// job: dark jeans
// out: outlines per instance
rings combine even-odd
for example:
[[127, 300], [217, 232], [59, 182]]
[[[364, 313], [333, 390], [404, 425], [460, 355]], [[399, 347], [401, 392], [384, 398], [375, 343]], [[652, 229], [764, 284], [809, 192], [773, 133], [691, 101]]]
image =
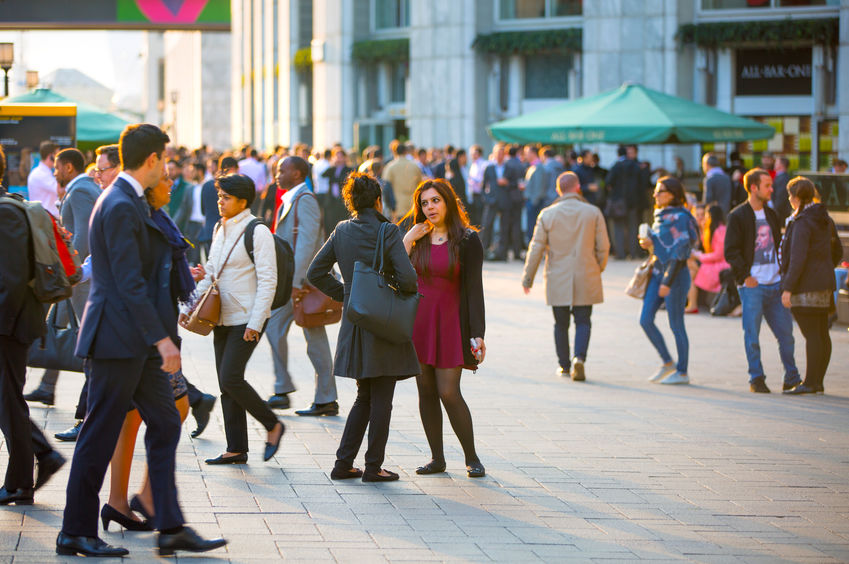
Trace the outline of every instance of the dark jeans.
[[591, 323], [592, 305], [588, 306], [556, 306], [552, 308], [555, 321], [554, 330], [555, 345], [559, 363], [563, 369], [568, 370], [571, 365], [569, 338], [570, 317], [575, 316], [575, 341], [574, 346], [576, 358], [582, 361], [586, 361], [591, 331]]
[[388, 438], [394, 392], [396, 381], [395, 377], [376, 377], [357, 380], [357, 396], [348, 416], [343, 434], [336, 455], [336, 468], [344, 471], [353, 467], [354, 460], [362, 443], [365, 432], [368, 426], [368, 446], [365, 456], [365, 471], [376, 473], [380, 471], [385, 455], [385, 449]]
[[792, 308], [791, 311], [805, 339], [806, 351], [806, 371], [804, 383], [811, 387], [821, 387], [830, 361], [832, 350], [832, 343], [829, 332], [828, 323], [829, 314], [827, 309], [823, 308], [822, 311], [817, 311], [813, 308]]
[[616, 258], [621, 260], [626, 258], [626, 253], [630, 255], [634, 259], [642, 256], [642, 252], [639, 247], [638, 238], [638, 228], [640, 217], [639, 211], [635, 209], [628, 209], [625, 216], [621, 218], [609, 218], [613, 226], [614, 243], [614, 247]]
[[652, 274], [647, 286], [640, 320], [640, 324], [652, 344], [656, 349], [664, 363], [670, 362], [672, 358], [667, 348], [663, 337], [655, 323], [655, 318], [662, 302], [665, 302], [669, 325], [675, 339], [678, 355], [677, 370], [683, 374], [687, 374], [688, 366], [689, 343], [684, 321], [684, 314], [686, 306], [687, 296], [691, 281], [689, 271], [683, 267], [678, 273], [670, 287], [670, 292], [666, 298], [661, 298], [658, 293], [662, 278], [662, 274]]
[[507, 258], [509, 249], [513, 250], [516, 258], [519, 258], [520, 254], [524, 249], [524, 243], [521, 230], [521, 214], [523, 207], [523, 203], [515, 203], [509, 207], [501, 210], [500, 237], [498, 249], [495, 254], [499, 258]]
[[29, 346], [7, 336], [0, 336], [0, 429], [5, 437], [9, 457], [4, 484], [8, 490], [33, 488], [33, 455], [40, 459], [53, 450], [37, 425], [30, 420], [28, 406], [23, 397], [23, 391], [26, 375], [26, 363]]
[[225, 426], [225, 434], [227, 442], [227, 452], [236, 453], [248, 453], [248, 438], [246, 412], [262, 424], [267, 431], [271, 431], [279, 421], [265, 402], [245, 379], [245, 368], [259, 341], [247, 341], [243, 340], [246, 324], [235, 326], [219, 326], [214, 328], [214, 347], [218, 379], [221, 392], [221, 403]]

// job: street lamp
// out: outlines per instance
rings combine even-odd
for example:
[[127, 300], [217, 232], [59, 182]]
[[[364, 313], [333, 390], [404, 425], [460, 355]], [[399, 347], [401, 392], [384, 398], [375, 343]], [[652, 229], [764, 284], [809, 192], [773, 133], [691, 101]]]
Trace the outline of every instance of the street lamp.
[[5, 97], [9, 97], [9, 73], [14, 61], [14, 43], [0, 43], [0, 68], [4, 70]]

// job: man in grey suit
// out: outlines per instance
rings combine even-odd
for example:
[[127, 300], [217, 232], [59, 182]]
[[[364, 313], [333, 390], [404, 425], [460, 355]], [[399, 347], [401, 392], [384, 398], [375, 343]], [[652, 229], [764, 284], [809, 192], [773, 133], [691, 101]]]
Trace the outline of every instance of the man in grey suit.
[[[61, 150], [56, 156], [54, 174], [58, 184], [60, 195], [64, 192], [60, 208], [62, 226], [70, 232], [73, 247], [78, 253], [81, 261], [89, 254], [88, 231], [90, 217], [95, 203], [101, 192], [94, 180], [85, 173], [85, 160], [83, 154], [75, 148]], [[55, 399], [55, 389], [59, 374], [58, 370], [46, 369], [38, 387], [24, 397], [28, 401], [35, 401], [53, 406]], [[89, 292], [89, 282], [83, 282], [74, 287], [71, 302], [77, 317], [81, 317]], [[59, 322], [67, 322], [67, 317], [60, 316]], [[63, 308], [57, 313], [64, 314], [64, 306], [59, 306]]]
[[731, 180], [719, 165], [719, 161], [717, 157], [711, 153], [707, 153], [703, 156], [702, 163], [702, 167], [705, 174], [703, 202], [708, 205], [713, 204], [717, 204], [722, 208], [723, 212], [726, 217], [730, 211], [733, 188]]
[[[304, 292], [307, 268], [323, 243], [321, 234], [322, 218], [317, 199], [309, 190], [305, 182], [309, 169], [308, 163], [299, 157], [289, 156], [279, 164], [276, 182], [281, 190], [285, 190], [277, 222], [275, 233], [293, 246], [294, 255], [293, 300]], [[325, 326], [303, 329], [307, 344], [307, 353], [315, 370], [316, 386], [314, 401], [310, 409], [295, 411], [300, 416], [338, 415], [337, 391], [332, 371], [332, 358]], [[287, 395], [295, 390], [288, 368], [288, 355], [287, 334], [294, 319], [293, 301], [289, 301], [286, 305], [273, 311], [267, 325], [266, 334], [272, 347], [275, 376], [275, 393], [268, 401], [269, 407], [285, 409], [291, 405]], [[293, 244], [297, 221], [297, 241]]]

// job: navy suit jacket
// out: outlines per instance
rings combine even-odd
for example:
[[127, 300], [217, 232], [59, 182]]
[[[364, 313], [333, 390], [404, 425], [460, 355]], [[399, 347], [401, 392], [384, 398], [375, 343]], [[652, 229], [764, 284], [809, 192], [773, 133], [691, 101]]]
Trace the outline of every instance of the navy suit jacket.
[[211, 242], [215, 226], [220, 219], [220, 216], [217, 205], [218, 195], [214, 180], [210, 180], [203, 184], [201, 194], [201, 210], [205, 218], [205, 222], [198, 238], [199, 242]]
[[119, 177], [97, 201], [90, 221], [89, 240], [92, 267], [91, 288], [81, 323], [76, 350], [77, 356], [101, 359], [125, 359], [147, 356], [155, 343], [169, 336], [168, 324], [173, 316], [161, 306], [170, 302], [170, 284], [151, 282], [158, 279], [159, 270], [168, 270], [170, 275], [171, 261], [164, 258], [163, 253], [167, 245], [154, 244], [153, 237], [164, 241], [164, 236], [150, 217], [149, 208], [145, 200], [139, 197], [129, 182]]

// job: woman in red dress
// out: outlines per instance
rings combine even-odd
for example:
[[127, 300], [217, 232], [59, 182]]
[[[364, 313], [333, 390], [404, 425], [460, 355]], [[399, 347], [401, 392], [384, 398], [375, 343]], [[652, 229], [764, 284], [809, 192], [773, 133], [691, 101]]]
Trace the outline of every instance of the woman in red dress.
[[418, 285], [421, 298], [414, 327], [413, 340], [421, 367], [421, 374], [417, 378], [420, 414], [433, 459], [416, 470], [417, 475], [445, 472], [446, 467], [443, 448], [441, 402], [464, 451], [467, 475], [471, 477], [484, 477], [485, 470], [475, 451], [472, 419], [469, 409], [460, 391], [460, 379], [463, 368], [475, 370], [485, 357], [484, 332], [485, 328], [482, 280], [483, 247], [475, 230], [470, 226], [467, 214], [450, 184], [441, 179], [423, 181], [413, 193], [413, 207], [401, 221], [401, 225], [412, 225], [404, 238], [405, 247], [418, 274]]

